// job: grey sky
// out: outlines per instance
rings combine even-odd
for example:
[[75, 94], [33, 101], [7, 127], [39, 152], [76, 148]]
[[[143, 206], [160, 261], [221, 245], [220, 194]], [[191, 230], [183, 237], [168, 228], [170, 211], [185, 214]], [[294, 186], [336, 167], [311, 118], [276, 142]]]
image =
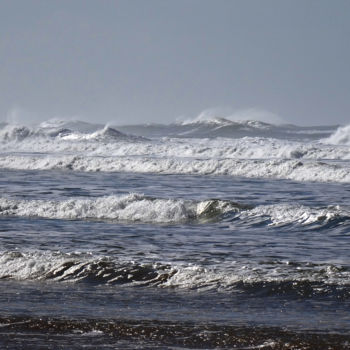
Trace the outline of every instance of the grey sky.
[[41, 120], [57, 117], [75, 117], [91, 121], [113, 121], [117, 123], [161, 122], [168, 123], [177, 119], [196, 117], [203, 109], [214, 108], [232, 111], [251, 109], [267, 111], [282, 117], [285, 121], [297, 124], [346, 124], [350, 122], [350, 1], [346, 0], [230, 0], [158, 0], [91, 1], [87, 0], [42, 0], [1, 0], [0, 5], [0, 120], [15, 114], [22, 118]]

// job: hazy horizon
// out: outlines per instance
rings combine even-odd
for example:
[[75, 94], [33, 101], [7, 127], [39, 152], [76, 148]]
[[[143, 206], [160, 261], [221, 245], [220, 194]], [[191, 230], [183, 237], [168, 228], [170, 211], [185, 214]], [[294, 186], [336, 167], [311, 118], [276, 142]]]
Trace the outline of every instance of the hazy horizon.
[[0, 77], [0, 121], [38, 122], [54, 118], [81, 120], [96, 123], [112, 123], [116, 125], [148, 123], [169, 123], [194, 119], [203, 114], [238, 120], [254, 119], [269, 122], [302, 125], [349, 125], [350, 98], [350, 49], [348, 42], [350, 31], [350, 2], [344, 0], [328, 1], [229, 0], [129, 1], [51, 1], [33, 0], [29, 1], [5, 0], [0, 4]]

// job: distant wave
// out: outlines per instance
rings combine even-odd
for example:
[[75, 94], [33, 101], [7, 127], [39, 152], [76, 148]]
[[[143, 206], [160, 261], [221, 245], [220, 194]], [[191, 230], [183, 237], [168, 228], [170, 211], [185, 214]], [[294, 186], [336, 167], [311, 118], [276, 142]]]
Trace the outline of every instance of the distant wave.
[[226, 200], [210, 199], [201, 201], [177, 199], [165, 199], [148, 197], [141, 194], [128, 194], [130, 195], [110, 196], [86, 199], [70, 199], [62, 201], [32, 200], [24, 200], [0, 198], [0, 216], [16, 216], [37, 217], [53, 219], [86, 220], [110, 220], [118, 222], [165, 223], [178, 223], [218, 221], [223, 220], [227, 222], [233, 221], [233, 225], [248, 224], [258, 224], [274, 226], [289, 225], [310, 225], [317, 224], [319, 228], [332, 222], [340, 223], [350, 220], [350, 209], [338, 207], [314, 208], [293, 204], [264, 205], [255, 207]]
[[312, 264], [305, 262], [281, 261], [277, 260], [263, 261], [258, 264], [248, 263], [226, 266], [222, 270], [195, 265], [152, 263], [120, 260], [106, 256], [96, 256], [84, 253], [38, 252], [2, 251], [0, 255], [0, 279], [33, 280], [46, 280], [50, 281], [77, 282], [83, 281], [88, 283], [133, 285], [175, 288], [183, 290], [196, 290], [203, 291], [214, 290], [224, 292], [231, 292], [243, 290], [260, 295], [264, 293], [271, 295], [287, 294], [299, 297], [309, 297], [313, 295], [328, 295], [337, 298], [350, 298], [350, 269], [344, 266], [328, 264]]
[[220, 117], [216, 117], [204, 118], [200, 117], [194, 119], [167, 125], [155, 124], [133, 125], [120, 126], [118, 129], [124, 132], [150, 137], [160, 137], [197, 138], [216, 138], [220, 137], [231, 138], [241, 138], [246, 136], [251, 137], [265, 137], [281, 139], [298, 140], [318, 140], [329, 136], [337, 128], [333, 126], [302, 127], [288, 124], [281, 124], [277, 125], [255, 120], [249, 120], [235, 121]]
[[91, 140], [100, 141], [118, 141], [122, 140], [124, 141], [128, 141], [147, 140], [141, 137], [131, 135], [127, 135], [113, 128], [106, 125], [104, 128], [91, 133], [86, 134], [77, 132], [73, 132], [65, 135], [60, 135], [62, 140], [83, 141], [87, 141]]
[[252, 120], [234, 121], [224, 118], [220, 117], [216, 117], [204, 118], [200, 117], [192, 120], [188, 120], [183, 122], [180, 122], [180, 125], [204, 125], [224, 127], [227, 126], [234, 126], [244, 128], [254, 128], [264, 130], [264, 129], [268, 129], [273, 127], [273, 124], [269, 124], [264, 122]]
[[[93, 139], [100, 140], [117, 138], [154, 137], [199, 138], [214, 138], [223, 137], [228, 138], [259, 137], [295, 140], [318, 140], [328, 137], [335, 131], [335, 127], [330, 126], [308, 127], [302, 127], [291, 125], [276, 125], [254, 120], [234, 121], [219, 117], [212, 117], [210, 118], [197, 118], [193, 120], [165, 125], [159, 124], [126, 125], [117, 127], [113, 126], [105, 126], [101, 124], [95, 124], [79, 121], [49, 120], [30, 127], [22, 125], [8, 124], [0, 125], [0, 141], [4, 142], [19, 141], [29, 136], [49, 136], [53, 137], [60, 136], [64, 136], [73, 140], [89, 140]], [[60, 134], [60, 130], [66, 131]]]
[[224, 119], [231, 122], [243, 123], [247, 121], [257, 121], [255, 122], [268, 125], [268, 123], [272, 124], [277, 125], [285, 124], [285, 121], [279, 116], [274, 113], [265, 110], [254, 108], [249, 108], [237, 110], [232, 110], [231, 108], [223, 107], [215, 107], [213, 108], [205, 109], [196, 117], [194, 119], [186, 120], [185, 123], [202, 122], [211, 121], [217, 119]]
[[43, 142], [45, 143], [45, 139], [50, 138], [58, 140], [83, 141], [95, 140], [96, 141], [112, 142], [121, 140], [126, 141], [135, 141], [145, 139], [139, 136], [127, 135], [111, 127], [107, 126], [97, 130], [89, 132], [73, 131], [68, 127], [70, 123], [57, 123], [54, 124], [42, 123], [43, 126], [34, 128], [25, 126], [9, 124], [5, 125], [0, 131], [0, 141], [6, 143], [17, 142], [21, 142], [28, 138], [35, 139], [36, 143], [38, 138], [44, 138]]

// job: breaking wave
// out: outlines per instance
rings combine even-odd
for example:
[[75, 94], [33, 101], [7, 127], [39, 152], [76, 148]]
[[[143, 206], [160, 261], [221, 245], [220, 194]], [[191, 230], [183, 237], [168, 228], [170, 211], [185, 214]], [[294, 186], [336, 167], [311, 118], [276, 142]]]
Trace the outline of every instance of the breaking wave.
[[146, 263], [130, 261], [121, 261], [114, 258], [103, 256], [96, 256], [86, 253], [34, 252], [5, 251], [0, 253], [0, 279], [31, 280], [41, 280], [61, 282], [82, 282], [104, 284], [133, 285], [172, 288], [183, 290], [196, 290], [203, 291], [214, 290], [224, 292], [245, 291], [257, 293], [278, 294], [295, 294], [299, 296], [309, 297], [313, 295], [335, 295], [342, 298], [350, 298], [350, 269], [344, 266], [329, 264], [313, 264], [305, 262], [273, 261], [263, 261], [258, 264], [231, 265], [225, 269], [215, 268], [206, 268], [202, 266], [192, 265], [153, 263]]
[[202, 125], [222, 127], [230, 126], [234, 126], [238, 128], [248, 128], [264, 130], [269, 129], [273, 127], [273, 125], [260, 121], [253, 120], [235, 121], [228, 119], [220, 117], [213, 117], [211, 116], [201, 115], [196, 118], [192, 120], [188, 120], [180, 123], [180, 125]]
[[166, 223], [178, 223], [196, 220], [198, 221], [217, 220], [223, 215], [228, 212], [237, 212], [248, 207], [234, 202], [213, 199], [204, 201], [193, 201], [177, 199], [165, 199], [153, 198], [138, 194], [128, 194], [130, 195], [99, 197], [94, 199], [71, 199], [63, 201], [27, 200], [18, 200], [14, 199], [0, 198], [0, 215], [5, 216], [15, 216], [38, 217], [54, 219], [71, 219], [75, 220], [80, 219], [105, 220], [139, 222]]
[[[84, 132], [69, 129], [66, 124], [57, 122], [56, 124], [42, 123], [41, 127], [32, 128], [25, 126], [9, 124], [5, 125], [0, 131], [0, 140], [4, 143], [21, 142], [29, 138], [35, 138], [35, 142], [38, 142], [37, 138], [42, 138], [44, 142], [42, 145], [44, 147], [46, 139], [68, 140], [71, 141], [87, 141], [91, 140], [107, 142], [111, 142], [123, 140], [124, 141], [132, 141], [141, 140], [144, 138], [131, 135], [127, 135], [107, 125], [101, 129]], [[44, 152], [44, 149], [40, 150]]]
[[14, 125], [8, 124], [10, 125], [6, 125], [1, 129], [0, 130], [0, 140], [4, 142], [21, 141], [28, 137], [35, 135], [35, 131], [25, 126]]
[[106, 125], [104, 128], [91, 133], [86, 134], [78, 132], [72, 132], [65, 135], [60, 135], [62, 140], [83, 141], [87, 141], [91, 140], [108, 142], [121, 141], [130, 141], [145, 140], [144, 138], [131, 135], [127, 135], [113, 128]]
[[348, 126], [341, 127], [336, 130], [331, 136], [327, 138], [322, 140], [325, 143], [337, 145], [350, 145], [350, 125], [346, 125]]
[[231, 221], [236, 225], [240, 223], [268, 225], [272, 226], [291, 225], [317, 225], [322, 226], [331, 223], [339, 224], [349, 220], [350, 216], [350, 209], [337, 206], [331, 206], [324, 208], [312, 208], [301, 205], [282, 204], [274, 205], [262, 205], [254, 207], [226, 200], [212, 199], [200, 201], [177, 199], [165, 199], [148, 197], [141, 194], [131, 194], [127, 195], [99, 197], [92, 199], [72, 199], [61, 201], [33, 200], [24, 200], [0, 198], [0, 216], [17, 216], [72, 220], [105, 220], [119, 222], [164, 223], [213, 222], [223, 220], [227, 222]]

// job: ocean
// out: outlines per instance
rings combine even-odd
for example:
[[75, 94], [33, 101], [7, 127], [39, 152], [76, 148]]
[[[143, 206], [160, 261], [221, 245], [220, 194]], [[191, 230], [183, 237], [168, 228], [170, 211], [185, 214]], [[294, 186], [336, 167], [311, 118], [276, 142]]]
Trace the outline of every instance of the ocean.
[[35, 125], [0, 123], [0, 348], [8, 349], [350, 349], [350, 127], [276, 125], [255, 121], [234, 122], [220, 117], [165, 125], [155, 124], [117, 126], [54, 119]]

